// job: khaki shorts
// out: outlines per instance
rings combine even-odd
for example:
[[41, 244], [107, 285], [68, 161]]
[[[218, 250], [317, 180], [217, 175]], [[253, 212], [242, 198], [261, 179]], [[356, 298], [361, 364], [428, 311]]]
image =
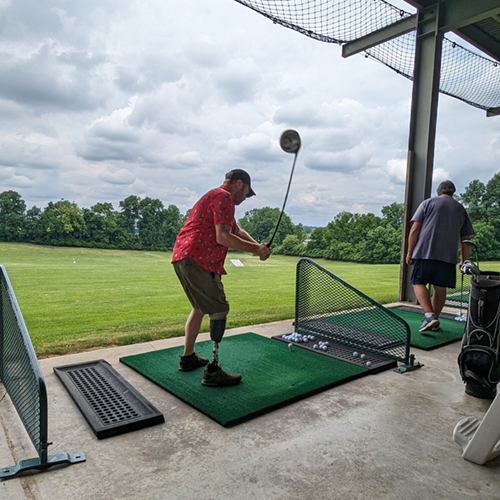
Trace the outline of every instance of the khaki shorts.
[[184, 259], [173, 263], [174, 269], [189, 300], [193, 308], [199, 309], [205, 314], [211, 315], [229, 312], [229, 304], [226, 299], [222, 282], [220, 276], [214, 273], [207, 271], [190, 259]]

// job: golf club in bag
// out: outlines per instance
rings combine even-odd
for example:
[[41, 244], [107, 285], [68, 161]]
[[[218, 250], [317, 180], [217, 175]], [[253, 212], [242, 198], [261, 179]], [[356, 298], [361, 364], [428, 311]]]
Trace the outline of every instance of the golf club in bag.
[[280, 223], [283, 215], [289, 192], [297, 158], [298, 152], [301, 146], [301, 140], [299, 134], [294, 130], [288, 129], [283, 132], [280, 138], [280, 145], [283, 151], [290, 153], [294, 153], [295, 155], [290, 176], [286, 193], [282, 209], [277, 223], [272, 236], [267, 244], [270, 248], [275, 237]]
[[466, 385], [465, 392], [477, 398], [492, 399], [496, 396], [497, 385], [500, 381], [500, 276], [500, 272], [480, 272], [479, 267], [479, 262], [477, 257], [477, 265], [466, 259], [461, 268], [462, 272], [472, 275], [469, 297], [467, 320], [458, 361], [461, 376]]
[[461, 283], [460, 302], [460, 314], [454, 318], [456, 320], [454, 321], [466, 322], [467, 319], [465, 315], [463, 315], [462, 310], [463, 298], [464, 278], [464, 273], [461, 273]]

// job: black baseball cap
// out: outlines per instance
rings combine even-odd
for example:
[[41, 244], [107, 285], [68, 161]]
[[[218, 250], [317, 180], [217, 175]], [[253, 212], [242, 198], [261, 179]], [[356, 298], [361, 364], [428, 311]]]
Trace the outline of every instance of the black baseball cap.
[[230, 180], [232, 182], [239, 180], [241, 180], [249, 186], [249, 191], [245, 198], [253, 196], [256, 194], [251, 187], [251, 182], [249, 174], [245, 171], [241, 169], [234, 169], [226, 174], [226, 180]]

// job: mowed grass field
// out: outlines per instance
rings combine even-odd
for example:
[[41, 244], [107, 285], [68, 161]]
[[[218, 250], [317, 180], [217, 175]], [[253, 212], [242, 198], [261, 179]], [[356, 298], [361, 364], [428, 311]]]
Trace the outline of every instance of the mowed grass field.
[[[123, 345], [183, 335], [185, 321], [191, 309], [170, 262], [172, 253], [107, 250], [40, 246], [26, 244], [0, 243], [0, 264], [5, 266], [38, 356], [55, 355], [114, 345]], [[296, 257], [274, 256], [262, 263], [256, 256], [242, 253], [229, 253], [226, 268], [228, 274], [222, 278], [231, 309], [228, 319], [228, 328], [294, 318]], [[375, 265], [335, 262], [318, 259], [318, 263], [379, 302], [387, 303], [397, 300], [399, 272], [399, 265]], [[245, 267], [230, 266], [229, 259], [240, 259]], [[208, 317], [202, 326], [203, 331], [208, 331]]]

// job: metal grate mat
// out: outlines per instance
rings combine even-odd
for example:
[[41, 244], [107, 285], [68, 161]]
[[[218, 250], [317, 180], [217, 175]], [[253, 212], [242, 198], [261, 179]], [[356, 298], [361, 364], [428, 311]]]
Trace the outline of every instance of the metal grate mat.
[[[318, 343], [318, 340], [305, 342], [296, 342], [292, 340], [284, 339], [282, 335], [272, 336], [272, 338], [288, 344], [293, 344], [293, 348], [297, 347], [312, 351], [316, 353], [366, 368], [372, 374], [388, 369], [397, 367], [397, 362], [378, 355], [373, 353], [357, 349], [333, 342], [330, 339], [326, 351], [314, 349], [313, 345]], [[367, 367], [365, 363], [371, 361], [371, 366]], [[357, 351], [358, 357], [352, 354]], [[361, 355], [365, 355], [362, 360]]]
[[54, 367], [54, 371], [68, 391], [73, 400], [96, 435], [98, 440], [165, 422], [164, 416], [105, 360], [97, 360], [92, 362]]

